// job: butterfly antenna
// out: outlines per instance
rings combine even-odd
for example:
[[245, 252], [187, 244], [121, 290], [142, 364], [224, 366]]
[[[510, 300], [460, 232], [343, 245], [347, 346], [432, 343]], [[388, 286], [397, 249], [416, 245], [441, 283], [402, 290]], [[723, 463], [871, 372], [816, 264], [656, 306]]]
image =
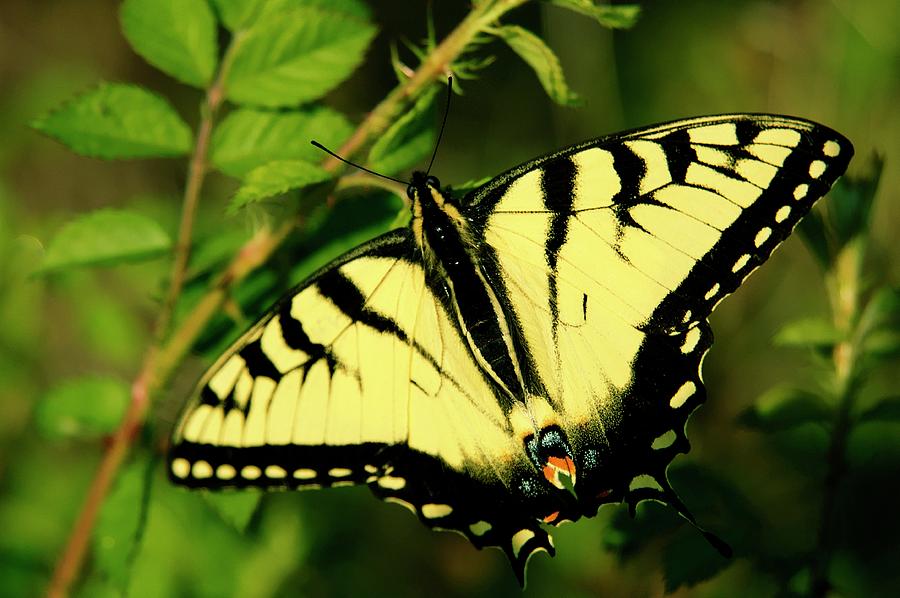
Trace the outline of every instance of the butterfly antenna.
[[436, 141], [433, 153], [426, 172], [427, 176], [429, 174], [435, 159], [440, 143], [448, 117], [450, 102], [452, 95], [452, 76], [449, 76], [447, 82], [448, 85], [447, 90], [447, 95], [444, 114], [438, 137]]
[[311, 140], [312, 145], [324, 151], [335, 158], [353, 167], [381, 178], [393, 181], [405, 185], [409, 185], [409, 182], [397, 179], [374, 171], [346, 159], [338, 155], [315, 140]]

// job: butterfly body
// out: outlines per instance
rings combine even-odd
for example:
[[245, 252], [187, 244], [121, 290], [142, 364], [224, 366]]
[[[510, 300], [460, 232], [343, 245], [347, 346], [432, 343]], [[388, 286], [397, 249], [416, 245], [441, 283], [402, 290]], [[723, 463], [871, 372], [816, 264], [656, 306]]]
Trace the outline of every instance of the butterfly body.
[[411, 222], [342, 256], [296, 288], [232, 346], [201, 381], [176, 430], [169, 466], [173, 481], [192, 487], [256, 486], [294, 488], [367, 484], [378, 497], [406, 505], [429, 527], [460, 531], [478, 547], [497, 546], [506, 551], [521, 582], [528, 558], [538, 550], [555, 551], [544, 527], [595, 515], [602, 503], [658, 499], [690, 516], [669, 485], [664, 471], [674, 457], [690, 448], [684, 429], [689, 414], [706, 399], [699, 366], [713, 339], [706, 318], [716, 304], [760, 265], [845, 169], [853, 151], [848, 141], [828, 128], [800, 119], [767, 115], [728, 115], [679, 121], [583, 143], [514, 168], [459, 199], [442, 189], [435, 178], [416, 172], [410, 186]]

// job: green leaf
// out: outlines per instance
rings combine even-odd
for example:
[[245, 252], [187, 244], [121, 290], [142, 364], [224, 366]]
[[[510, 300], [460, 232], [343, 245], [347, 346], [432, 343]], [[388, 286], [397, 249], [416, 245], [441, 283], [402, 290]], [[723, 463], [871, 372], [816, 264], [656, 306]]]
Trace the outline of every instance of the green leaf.
[[38, 402], [35, 409], [35, 424], [40, 433], [47, 438], [56, 440], [70, 438], [97, 438], [113, 432], [119, 424], [124, 413], [129, 399], [129, 388], [122, 380], [107, 377], [91, 376], [73, 379], [62, 383], [50, 389]]
[[70, 303], [68, 315], [69, 323], [80, 342], [81, 350], [92, 362], [122, 368], [125, 372], [134, 365], [140, 357], [145, 345], [145, 326], [140, 314], [120, 296], [110, 292], [108, 282], [90, 275], [61, 276], [54, 284], [56, 294]]
[[365, 20], [370, 19], [371, 13], [369, 7], [357, 0], [211, 0], [221, 20], [228, 29], [233, 31], [247, 27], [261, 18], [285, 13], [300, 6], [316, 7], [333, 12], [347, 14]]
[[830, 347], [843, 339], [843, 335], [831, 323], [819, 318], [807, 318], [792, 322], [784, 326], [774, 337], [774, 342], [777, 346], [794, 347]]
[[227, 116], [218, 127], [212, 138], [211, 162], [221, 171], [235, 177], [243, 177], [251, 170], [274, 160], [303, 160], [315, 163], [325, 157], [321, 150], [311, 145], [310, 141], [315, 139], [327, 147], [338, 147], [352, 134], [353, 128], [343, 115], [327, 108], [319, 107], [301, 111], [280, 112], [252, 109], [238, 109]]
[[[603, 544], [624, 559], [647, 553], [648, 546], [654, 546], [653, 553], [662, 548], [667, 587], [671, 589], [683, 585], [690, 585], [708, 578], [730, 564], [703, 536], [701, 532], [689, 524], [673, 509], [651, 501], [638, 503], [633, 519], [625, 508], [615, 513], [610, 522], [610, 532], [604, 534]], [[668, 471], [672, 484], [699, 521], [713, 533], [721, 530], [736, 554], [752, 553], [752, 544], [758, 536], [759, 521], [743, 494], [733, 483], [708, 468], [694, 464], [680, 464], [676, 462]]]
[[362, 60], [365, 51], [375, 32], [375, 28], [367, 22], [342, 13], [310, 8], [299, 8], [276, 18], [264, 18], [249, 28], [237, 47], [226, 84], [227, 97], [235, 102], [273, 107], [294, 105], [319, 98], [349, 76]]
[[[300, 0], [300, 3], [305, 6], [311, 6], [352, 16], [362, 20], [366, 20], [370, 19], [372, 14], [370, 8], [366, 3], [359, 0]], [[292, 0], [281, 0], [284, 2], [288, 2]]]
[[742, 412], [738, 417], [738, 422], [744, 426], [768, 432], [773, 432], [785, 430], [809, 423], [823, 424], [829, 422], [833, 418], [832, 408], [816, 394], [800, 389], [785, 387], [775, 387], [762, 395], [753, 405]]
[[467, 181], [461, 184], [455, 185], [449, 188], [452, 195], [460, 198], [482, 186], [489, 182], [494, 177], [485, 177], [480, 179]]
[[900, 422], [900, 396], [892, 396], [880, 399], [876, 404], [865, 411], [858, 418], [860, 422]]
[[435, 97], [439, 88], [433, 85], [429, 90], [424, 93], [408, 112], [401, 116], [374, 144], [368, 156], [368, 167], [376, 172], [383, 173], [394, 173], [408, 168], [428, 157], [434, 149], [436, 135], [435, 130]]
[[886, 285], [874, 290], [871, 297], [864, 307], [858, 323], [858, 329], [861, 335], [865, 338], [873, 334], [881, 332], [900, 332], [900, 287], [894, 287]]
[[153, 466], [144, 455], [139, 455], [133, 462], [129, 463], [117, 477], [113, 490], [103, 502], [102, 510], [99, 515], [93, 537], [93, 564], [116, 589], [124, 596], [130, 579], [131, 566], [137, 552], [139, 537], [144, 519], [143, 509], [147, 508], [146, 497], [150, 480], [147, 469]]
[[495, 29], [493, 33], [502, 38], [534, 71], [547, 94], [555, 102], [562, 105], [574, 106], [580, 103], [578, 96], [570, 90], [565, 80], [561, 65], [554, 52], [546, 45], [542, 39], [524, 28], [512, 24]]
[[608, 5], [598, 5], [592, 0], [549, 0], [550, 3], [585, 15], [592, 18], [605, 27], [623, 29], [631, 28], [636, 22], [640, 13], [640, 6], [636, 4]]
[[82, 215], [64, 225], [48, 244], [41, 270], [47, 272], [79, 266], [109, 265], [155, 258], [167, 252], [172, 247], [169, 237], [156, 222], [140, 214], [124, 210], [108, 208]]
[[886, 330], [880, 330], [869, 333], [866, 337], [862, 345], [863, 352], [866, 356], [881, 359], [891, 358], [900, 355], [900, 331]]
[[319, 207], [309, 217], [306, 224], [308, 253], [302, 257], [290, 271], [289, 280], [302, 281], [344, 253], [363, 243], [387, 231], [399, 210], [403, 209], [403, 202], [394, 194], [383, 192], [356, 197], [349, 196], [331, 208]]
[[206, 0], [125, 0], [121, 7], [120, 16], [124, 35], [134, 50], [149, 63], [182, 82], [198, 87], [203, 87], [209, 84], [214, 75], [217, 59], [217, 37], [215, 17]]
[[635, 516], [631, 517], [627, 508], [623, 504], [611, 519], [609, 531], [603, 535], [602, 542], [605, 549], [614, 552], [622, 559], [627, 559], [635, 556], [650, 543], [661, 536], [665, 537], [671, 535], [681, 523], [677, 515], [660, 503], [645, 501], [638, 504], [635, 511]]
[[731, 564], [730, 560], [725, 558], [716, 551], [703, 536], [700, 532], [690, 529], [677, 534], [666, 546], [662, 560], [664, 569], [665, 591], [668, 595], [684, 585], [689, 587], [710, 579]]
[[250, 22], [257, 13], [260, 6], [266, 2], [266, 0], [210, 0], [220, 20], [228, 30], [234, 31], [240, 29]]
[[230, 203], [228, 210], [232, 212], [248, 204], [292, 190], [301, 188], [328, 180], [333, 176], [319, 167], [300, 160], [281, 160], [272, 162], [254, 169], [247, 176], [244, 183]]
[[204, 493], [203, 496], [206, 501], [219, 515], [224, 521], [232, 526], [238, 531], [243, 533], [257, 509], [263, 495], [260, 491], [246, 490], [236, 492], [214, 493]]
[[62, 142], [76, 153], [103, 159], [177, 156], [186, 154], [191, 150], [192, 135], [189, 128], [169, 104], [160, 96], [134, 85], [105, 83], [93, 90], [78, 96], [55, 110], [33, 122], [31, 126]]
[[[237, 559], [236, 584], [230, 594], [234, 596], [246, 596], [273, 597], [285, 594], [285, 588], [290, 587], [296, 577], [298, 563], [308, 563], [313, 557], [309, 554], [311, 550], [305, 518], [300, 514], [307, 509], [298, 506], [296, 502], [269, 500], [258, 518], [258, 523], [254, 525], [252, 536], [255, 543], [253, 552]], [[332, 537], [339, 537], [342, 532], [338, 532]]]
[[[202, 235], [198, 234], [191, 252], [188, 273], [188, 280], [209, 274], [216, 270], [225, 266], [234, 256], [244, 243], [250, 239], [252, 231], [244, 227], [222, 226], [217, 233]], [[206, 284], [201, 280], [201, 284], [205, 290]]]
[[822, 268], [827, 270], [834, 259], [829, 243], [824, 220], [822, 216], [818, 210], [813, 210], [806, 215], [799, 223], [797, 229], [800, 236], [803, 240], [808, 248], [819, 263]]
[[900, 288], [884, 286], [875, 290], [863, 309], [857, 326], [858, 334], [862, 337], [861, 346], [861, 352], [864, 356], [880, 360], [900, 355]]
[[839, 247], [843, 247], [847, 243], [855, 236], [865, 234], [869, 227], [869, 219], [883, 169], [883, 160], [876, 155], [869, 164], [870, 174], [857, 178], [844, 176], [839, 179], [829, 193], [829, 201], [825, 204], [827, 223]]

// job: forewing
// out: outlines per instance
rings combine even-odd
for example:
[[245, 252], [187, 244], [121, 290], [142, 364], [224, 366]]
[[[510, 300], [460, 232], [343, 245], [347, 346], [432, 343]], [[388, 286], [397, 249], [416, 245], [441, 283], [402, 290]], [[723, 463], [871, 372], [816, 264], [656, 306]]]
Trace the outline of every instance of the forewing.
[[381, 498], [408, 506], [428, 526], [461, 531], [478, 546], [495, 545], [505, 549], [521, 578], [528, 555], [539, 549], [551, 550], [547, 534], [537, 526], [536, 514], [550, 498], [536, 491], [528, 500], [514, 499], [511, 493], [534, 481], [535, 472], [530, 468], [487, 379], [473, 361], [449, 312], [448, 295], [441, 282], [430, 280], [407, 230], [380, 238], [332, 264], [295, 290], [238, 340], [202, 379], [177, 428], [170, 454], [170, 476], [175, 482], [192, 487], [258, 487], [313, 488], [365, 483]]
[[688, 414], [705, 398], [698, 367], [712, 340], [706, 318], [715, 305], [758, 267], [845, 170], [853, 151], [845, 137], [821, 125], [794, 118], [763, 115], [732, 115], [680, 121], [585, 143], [531, 162], [496, 178], [462, 202], [482, 239], [483, 262], [495, 268], [523, 336], [521, 340], [552, 405], [562, 416], [582, 472], [579, 496], [618, 498], [643, 486], [665, 486], [664, 469], [674, 454], [688, 449], [683, 427]]

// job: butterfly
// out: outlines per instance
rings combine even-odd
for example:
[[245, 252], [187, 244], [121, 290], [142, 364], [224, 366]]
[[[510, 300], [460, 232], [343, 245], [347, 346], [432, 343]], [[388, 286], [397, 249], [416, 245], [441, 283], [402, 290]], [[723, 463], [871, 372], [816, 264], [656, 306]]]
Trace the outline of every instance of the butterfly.
[[846, 169], [854, 150], [846, 138], [827, 127], [799, 118], [759, 114], [733, 114], [680, 120], [592, 140], [522, 164], [459, 197], [424, 172], [414, 173], [409, 188], [410, 224], [376, 238], [339, 257], [288, 293], [226, 351], [201, 379], [176, 428], [169, 457], [171, 480], [193, 488], [251, 487], [304, 489], [366, 484], [378, 498], [406, 506], [428, 527], [462, 532], [476, 547], [495, 546], [505, 551], [521, 584], [529, 557], [540, 550], [555, 553], [548, 527], [594, 515], [602, 504], [657, 499], [694, 521], [667, 481], [666, 469], [675, 456], [690, 449], [684, 429], [689, 415], [706, 399], [699, 366], [713, 340], [707, 317], [716, 305], [761, 265]]

